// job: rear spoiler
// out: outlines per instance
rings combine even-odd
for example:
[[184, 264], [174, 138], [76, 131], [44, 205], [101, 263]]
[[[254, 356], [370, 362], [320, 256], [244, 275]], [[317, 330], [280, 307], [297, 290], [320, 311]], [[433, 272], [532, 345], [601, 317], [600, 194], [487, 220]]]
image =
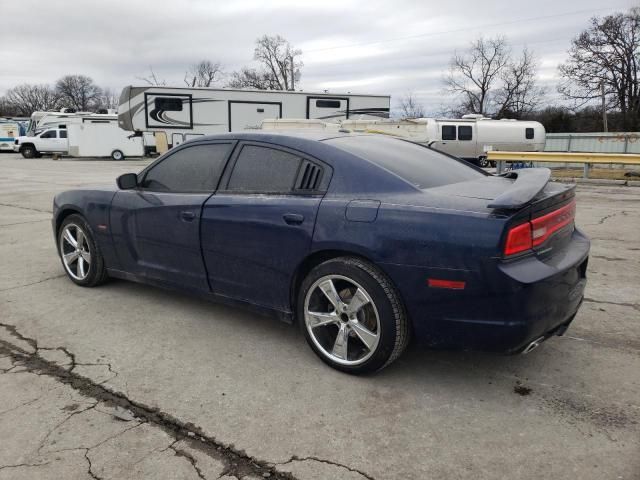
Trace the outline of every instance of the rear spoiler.
[[500, 209], [507, 209], [511, 210], [521, 208], [529, 203], [542, 191], [549, 181], [551, 176], [551, 171], [547, 168], [526, 168], [510, 171], [500, 176], [507, 178], [515, 178], [513, 184], [504, 192], [495, 198], [488, 206], [489, 208]]

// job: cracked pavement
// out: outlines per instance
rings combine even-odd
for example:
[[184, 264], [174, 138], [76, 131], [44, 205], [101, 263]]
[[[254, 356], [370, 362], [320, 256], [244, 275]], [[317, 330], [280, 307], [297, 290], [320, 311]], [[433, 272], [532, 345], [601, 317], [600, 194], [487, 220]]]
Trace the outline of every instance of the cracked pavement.
[[124, 479], [128, 478], [207, 479], [271, 478], [320, 479], [477, 479], [528, 478], [640, 479], [640, 188], [581, 185], [578, 189], [578, 223], [593, 239], [585, 304], [565, 336], [551, 339], [529, 355], [510, 357], [467, 352], [434, 352], [410, 348], [400, 360], [375, 376], [351, 377], [331, 370], [315, 358], [296, 328], [241, 310], [203, 301], [186, 295], [117, 280], [95, 289], [81, 289], [66, 279], [56, 254], [49, 221], [52, 195], [64, 189], [112, 182], [119, 173], [139, 170], [146, 162], [124, 162], [24, 159], [11, 153], [0, 157], [0, 479]]

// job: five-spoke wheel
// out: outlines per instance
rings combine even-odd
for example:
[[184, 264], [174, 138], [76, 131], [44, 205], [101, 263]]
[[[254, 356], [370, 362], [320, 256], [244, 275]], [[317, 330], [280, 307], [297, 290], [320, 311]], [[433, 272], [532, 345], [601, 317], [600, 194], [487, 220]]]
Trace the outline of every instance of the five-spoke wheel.
[[95, 242], [90, 227], [83, 217], [76, 213], [65, 218], [58, 230], [58, 250], [65, 270], [70, 279], [80, 286], [94, 286], [104, 281], [107, 277], [105, 265], [99, 248]]
[[324, 262], [312, 270], [303, 282], [300, 293], [298, 313], [307, 341], [320, 358], [333, 367], [351, 373], [361, 373], [378, 370], [392, 362], [405, 349], [409, 336], [408, 323], [398, 295], [388, 278], [375, 266], [361, 259], [350, 257], [341, 257]]

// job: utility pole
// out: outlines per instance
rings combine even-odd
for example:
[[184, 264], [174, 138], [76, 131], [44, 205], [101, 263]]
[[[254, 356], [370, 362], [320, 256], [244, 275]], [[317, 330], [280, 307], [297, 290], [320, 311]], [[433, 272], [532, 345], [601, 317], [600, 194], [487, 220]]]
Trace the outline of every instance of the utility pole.
[[604, 81], [601, 81], [601, 92], [602, 106], [603, 124], [603, 128], [604, 132], [608, 132], [608, 127], [607, 116], [606, 105], [605, 90]]

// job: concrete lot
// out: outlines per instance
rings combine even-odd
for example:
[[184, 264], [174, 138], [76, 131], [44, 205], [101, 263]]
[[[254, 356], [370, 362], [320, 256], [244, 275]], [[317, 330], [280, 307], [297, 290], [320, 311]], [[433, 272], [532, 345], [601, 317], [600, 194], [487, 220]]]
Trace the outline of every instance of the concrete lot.
[[0, 157], [0, 479], [249, 478], [342, 479], [537, 479], [541, 478], [640, 479], [640, 187], [578, 187], [578, 222], [593, 239], [586, 302], [566, 336], [552, 339], [528, 356], [508, 357], [471, 353], [410, 350], [398, 361], [378, 375], [356, 378], [333, 371], [317, 360], [295, 327], [177, 293], [117, 280], [95, 289], [80, 289], [65, 277], [51, 237], [50, 214], [52, 196], [60, 190], [112, 181], [120, 173], [139, 170], [146, 162], [25, 160], [11, 153]]

